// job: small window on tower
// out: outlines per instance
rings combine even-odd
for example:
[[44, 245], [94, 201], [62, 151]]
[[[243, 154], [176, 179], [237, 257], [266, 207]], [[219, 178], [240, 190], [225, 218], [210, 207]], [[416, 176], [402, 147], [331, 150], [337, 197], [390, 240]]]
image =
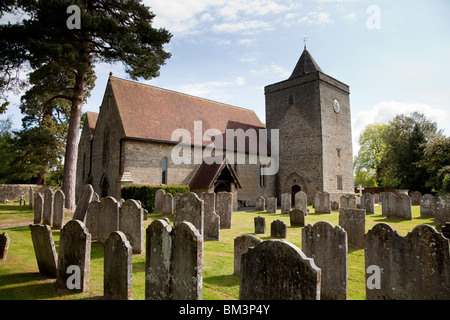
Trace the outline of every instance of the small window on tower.
[[293, 95], [289, 95], [288, 99], [288, 103], [289, 105], [293, 105], [294, 103], [294, 99]]
[[337, 158], [341, 158], [341, 149], [337, 148], [336, 150], [337, 154]]
[[341, 191], [343, 190], [343, 186], [342, 175], [338, 175], [337, 178], [337, 190]]

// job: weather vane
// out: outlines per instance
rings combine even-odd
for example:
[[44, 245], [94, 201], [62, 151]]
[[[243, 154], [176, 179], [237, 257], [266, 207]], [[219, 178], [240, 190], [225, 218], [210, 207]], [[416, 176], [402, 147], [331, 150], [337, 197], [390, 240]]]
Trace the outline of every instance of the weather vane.
[[304, 46], [304, 50], [306, 50], [306, 46], [307, 38], [305, 34], [303, 37]]

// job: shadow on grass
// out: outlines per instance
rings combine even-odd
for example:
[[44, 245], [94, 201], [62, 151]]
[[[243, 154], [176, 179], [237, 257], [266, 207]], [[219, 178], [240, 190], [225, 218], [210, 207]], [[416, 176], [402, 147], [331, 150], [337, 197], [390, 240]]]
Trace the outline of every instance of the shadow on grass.
[[13, 287], [5, 288], [0, 288], [0, 300], [13, 300], [17, 299], [24, 300], [48, 299], [62, 296], [56, 291], [55, 279], [41, 275], [40, 273], [13, 273], [15, 274], [0, 275], [0, 287], [8, 285]]
[[239, 286], [240, 278], [238, 275], [230, 274], [228, 275], [221, 275], [215, 276], [203, 277], [203, 282], [210, 285], [220, 286], [227, 287]]

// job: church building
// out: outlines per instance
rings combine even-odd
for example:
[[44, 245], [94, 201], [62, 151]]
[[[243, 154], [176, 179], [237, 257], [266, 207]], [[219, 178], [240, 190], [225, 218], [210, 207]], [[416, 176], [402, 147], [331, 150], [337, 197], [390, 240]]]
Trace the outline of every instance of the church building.
[[[120, 189], [127, 185], [189, 185], [191, 190], [196, 193], [226, 191], [232, 192], [235, 206], [252, 206], [258, 196], [281, 198], [281, 194], [305, 191], [310, 203], [316, 191], [329, 191], [332, 200], [338, 200], [341, 195], [354, 193], [353, 166], [349, 86], [323, 73], [310, 54], [305, 48], [289, 79], [265, 87], [266, 109], [266, 123], [262, 123], [254, 111], [132, 81], [110, 76], [108, 81], [99, 113], [87, 112], [80, 139], [77, 166], [77, 198], [85, 183], [90, 183], [101, 197], [109, 195], [120, 198]], [[256, 148], [249, 134], [243, 146], [238, 143], [231, 148], [224, 143], [230, 132], [256, 132]], [[276, 174], [265, 175], [261, 173], [271, 155], [276, 153], [278, 162]], [[268, 141], [272, 130], [277, 130], [278, 141]], [[209, 148], [213, 143], [224, 146], [223, 152]], [[268, 155], [260, 150], [265, 143], [268, 150]], [[223, 137], [223, 141], [215, 141], [217, 133]], [[187, 161], [178, 161], [180, 157]]]

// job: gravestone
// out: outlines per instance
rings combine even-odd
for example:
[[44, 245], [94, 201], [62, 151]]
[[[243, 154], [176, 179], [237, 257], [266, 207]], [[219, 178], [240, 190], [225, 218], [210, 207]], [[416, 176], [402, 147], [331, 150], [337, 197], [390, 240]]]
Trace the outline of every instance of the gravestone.
[[0, 236], [0, 260], [6, 260], [10, 242], [10, 238], [7, 233], [2, 233]]
[[34, 218], [33, 223], [36, 224], [41, 224], [42, 220], [43, 210], [44, 207], [42, 206], [44, 205], [43, 201], [44, 201], [42, 196], [40, 193], [36, 193], [35, 195], [34, 204]]
[[291, 210], [291, 206], [292, 202], [291, 195], [290, 193], [285, 193], [281, 195], [281, 214], [289, 214]]
[[33, 209], [34, 205], [34, 196], [33, 189], [30, 185], [29, 190], [29, 208], [32, 209]]
[[315, 213], [328, 214], [332, 213], [331, 212], [331, 207], [330, 196], [328, 192], [316, 192], [314, 196], [314, 203]]
[[[90, 256], [91, 254], [91, 236], [84, 224], [84, 223], [76, 219], [74, 219], [67, 222], [61, 231], [60, 236], [57, 273], [56, 286], [60, 289], [68, 289], [83, 292], [89, 289]], [[68, 278], [72, 275], [68, 272], [73, 265], [79, 268], [79, 279], [75, 280], [75, 288], [68, 288]], [[76, 285], [78, 281], [78, 288]]]
[[332, 201], [331, 204], [331, 211], [339, 211], [339, 202], [335, 201]]
[[265, 217], [259, 216], [254, 218], [255, 233], [258, 234], [264, 234], [266, 230], [266, 226]]
[[276, 213], [277, 209], [277, 198], [273, 197], [267, 197], [266, 200], [266, 207], [267, 213]]
[[230, 229], [232, 225], [233, 200], [233, 194], [230, 192], [218, 192], [216, 195], [216, 213], [219, 215], [221, 228]]
[[170, 268], [171, 281], [170, 285], [171, 293], [171, 299], [176, 300], [202, 300], [202, 275], [203, 247], [202, 236], [192, 223], [185, 221], [174, 226], [172, 233], [172, 250]]
[[298, 209], [292, 209], [290, 213], [290, 223], [292, 227], [304, 227], [305, 225], [305, 214], [302, 210]]
[[174, 204], [173, 195], [169, 193], [165, 193], [163, 199], [163, 208], [162, 213], [165, 215], [173, 215], [174, 213]]
[[303, 211], [306, 216], [308, 212], [307, 204], [308, 206], [307, 200], [307, 196], [305, 192], [301, 191], [300, 191], [296, 193], [294, 197], [295, 203], [295, 208]]
[[136, 200], [128, 199], [124, 203], [120, 208], [119, 213], [119, 230], [124, 233], [128, 241], [132, 248], [132, 254], [139, 254], [143, 252], [144, 246], [144, 232], [143, 215], [143, 211], [140, 205]]
[[91, 201], [100, 201], [100, 197], [95, 191]]
[[57, 271], [57, 256], [54, 242], [52, 234], [51, 227], [48, 225], [30, 224], [29, 227], [31, 231], [31, 236], [35, 254], [39, 270], [40, 273], [48, 276], [56, 279]]
[[443, 226], [441, 231], [443, 236], [447, 238], [448, 239], [450, 239], [450, 222], [446, 222], [444, 226]]
[[100, 211], [98, 221], [98, 243], [104, 243], [109, 236], [109, 234], [115, 231], [119, 231], [119, 204], [116, 199], [110, 196], [101, 199], [100, 204]]
[[204, 203], [196, 194], [192, 192], [188, 192], [183, 194], [180, 198], [177, 204], [177, 209], [176, 213], [174, 217], [174, 227], [184, 221], [192, 223], [199, 233], [203, 236], [204, 230]]
[[[395, 217], [406, 220], [412, 220], [412, 219], [411, 198], [406, 194], [400, 194], [397, 198], [397, 207]], [[391, 218], [393, 217], [392, 215]]]
[[42, 219], [42, 224], [52, 226], [53, 216], [53, 209], [54, 193], [52, 189], [48, 188], [44, 191], [44, 207]]
[[414, 191], [410, 193], [411, 201], [412, 205], [420, 205], [420, 202], [422, 195], [419, 191]]
[[440, 229], [444, 226], [446, 222], [450, 222], [450, 194], [447, 194], [443, 195], [439, 195], [436, 200], [436, 211], [434, 216], [435, 226], [436, 228]]
[[[174, 216], [176, 213], [177, 204], [182, 195], [182, 193], [176, 193], [174, 197]], [[215, 208], [214, 209], [215, 211]]]
[[65, 200], [65, 196], [62, 190], [57, 190], [54, 195], [53, 208], [53, 227], [57, 229], [61, 229], [63, 227], [64, 223], [64, 214]]
[[361, 197], [361, 209], [362, 209], [366, 210], [366, 214], [374, 214], [374, 198], [372, 194], [370, 193], [364, 193]]
[[204, 212], [215, 212], [216, 194], [214, 193], [202, 192], [201, 197], [201, 198], [204, 202]]
[[347, 209], [341, 208], [339, 214], [339, 225], [347, 232], [348, 246], [355, 249], [360, 249], [364, 248], [364, 240], [365, 230], [366, 214], [365, 210], [361, 209]]
[[347, 232], [340, 226], [335, 227], [327, 221], [320, 221], [313, 225], [310, 224], [302, 229], [302, 250], [306, 256], [312, 258], [316, 266], [321, 269], [321, 300], [346, 300], [348, 296], [348, 262], [347, 255], [348, 251], [347, 240]]
[[426, 218], [430, 217], [434, 217], [436, 210], [436, 197], [430, 194], [426, 194], [421, 197], [420, 204], [420, 217]]
[[352, 195], [342, 195], [340, 198], [340, 208], [351, 209], [357, 209], [356, 197]]
[[111, 233], [105, 243], [104, 254], [104, 295], [106, 299], [119, 300], [132, 300], [132, 248], [125, 234], [119, 230]]
[[381, 192], [380, 194], [380, 198], [382, 209], [382, 215], [386, 215], [388, 210], [388, 192]]
[[84, 223], [86, 214], [87, 208], [89, 204], [92, 200], [94, 194], [94, 190], [91, 184], [86, 184], [84, 187], [80, 197], [77, 203], [75, 211], [72, 219], [76, 219]]
[[396, 213], [397, 207], [397, 196], [394, 194], [389, 192], [385, 194], [385, 200], [382, 204], [383, 206], [386, 205], [386, 209], [385, 210], [383, 209], [384, 212], [388, 219], [397, 217]]
[[220, 239], [220, 219], [219, 215], [214, 212], [205, 212], [204, 217], [204, 236], [205, 240], [210, 240], [219, 241]]
[[257, 198], [255, 202], [255, 211], [261, 211], [259, 212], [265, 211], [265, 198], [261, 196]]
[[87, 210], [86, 217], [86, 227], [91, 235], [91, 239], [92, 241], [100, 239], [99, 238], [99, 219], [101, 211], [101, 205], [100, 201], [96, 200], [94, 200], [89, 203]]
[[241, 258], [241, 270], [239, 300], [320, 300], [321, 271], [314, 263], [313, 259], [307, 257], [298, 247], [284, 240], [268, 240], [248, 250]]
[[[418, 225], [404, 237], [399, 235], [391, 226], [385, 223], [381, 223], [374, 226], [365, 236], [365, 267], [367, 271], [370, 266], [375, 266], [382, 270], [379, 274], [379, 288], [366, 286], [366, 300], [450, 300], [450, 257], [449, 240], [431, 226], [427, 225]], [[372, 272], [366, 274], [366, 283], [371, 282]]]
[[262, 240], [254, 236], [249, 234], [245, 234], [234, 239], [234, 274], [236, 275], [240, 275], [241, 261], [241, 256], [248, 251], [249, 248], [254, 247], [262, 242]]
[[271, 237], [274, 238], [286, 238], [287, 231], [287, 227], [285, 223], [281, 220], [277, 219], [278, 220], [274, 220], [271, 224]]
[[153, 212], [162, 214], [163, 212], [163, 208], [165, 191], [162, 189], [158, 189], [155, 193], [154, 208]]
[[172, 242], [171, 233], [172, 229], [169, 222], [165, 220], [159, 219], [154, 221], [147, 227], [146, 234], [146, 256], [145, 279], [145, 300], [168, 300], [171, 298], [170, 291], [170, 262]]

